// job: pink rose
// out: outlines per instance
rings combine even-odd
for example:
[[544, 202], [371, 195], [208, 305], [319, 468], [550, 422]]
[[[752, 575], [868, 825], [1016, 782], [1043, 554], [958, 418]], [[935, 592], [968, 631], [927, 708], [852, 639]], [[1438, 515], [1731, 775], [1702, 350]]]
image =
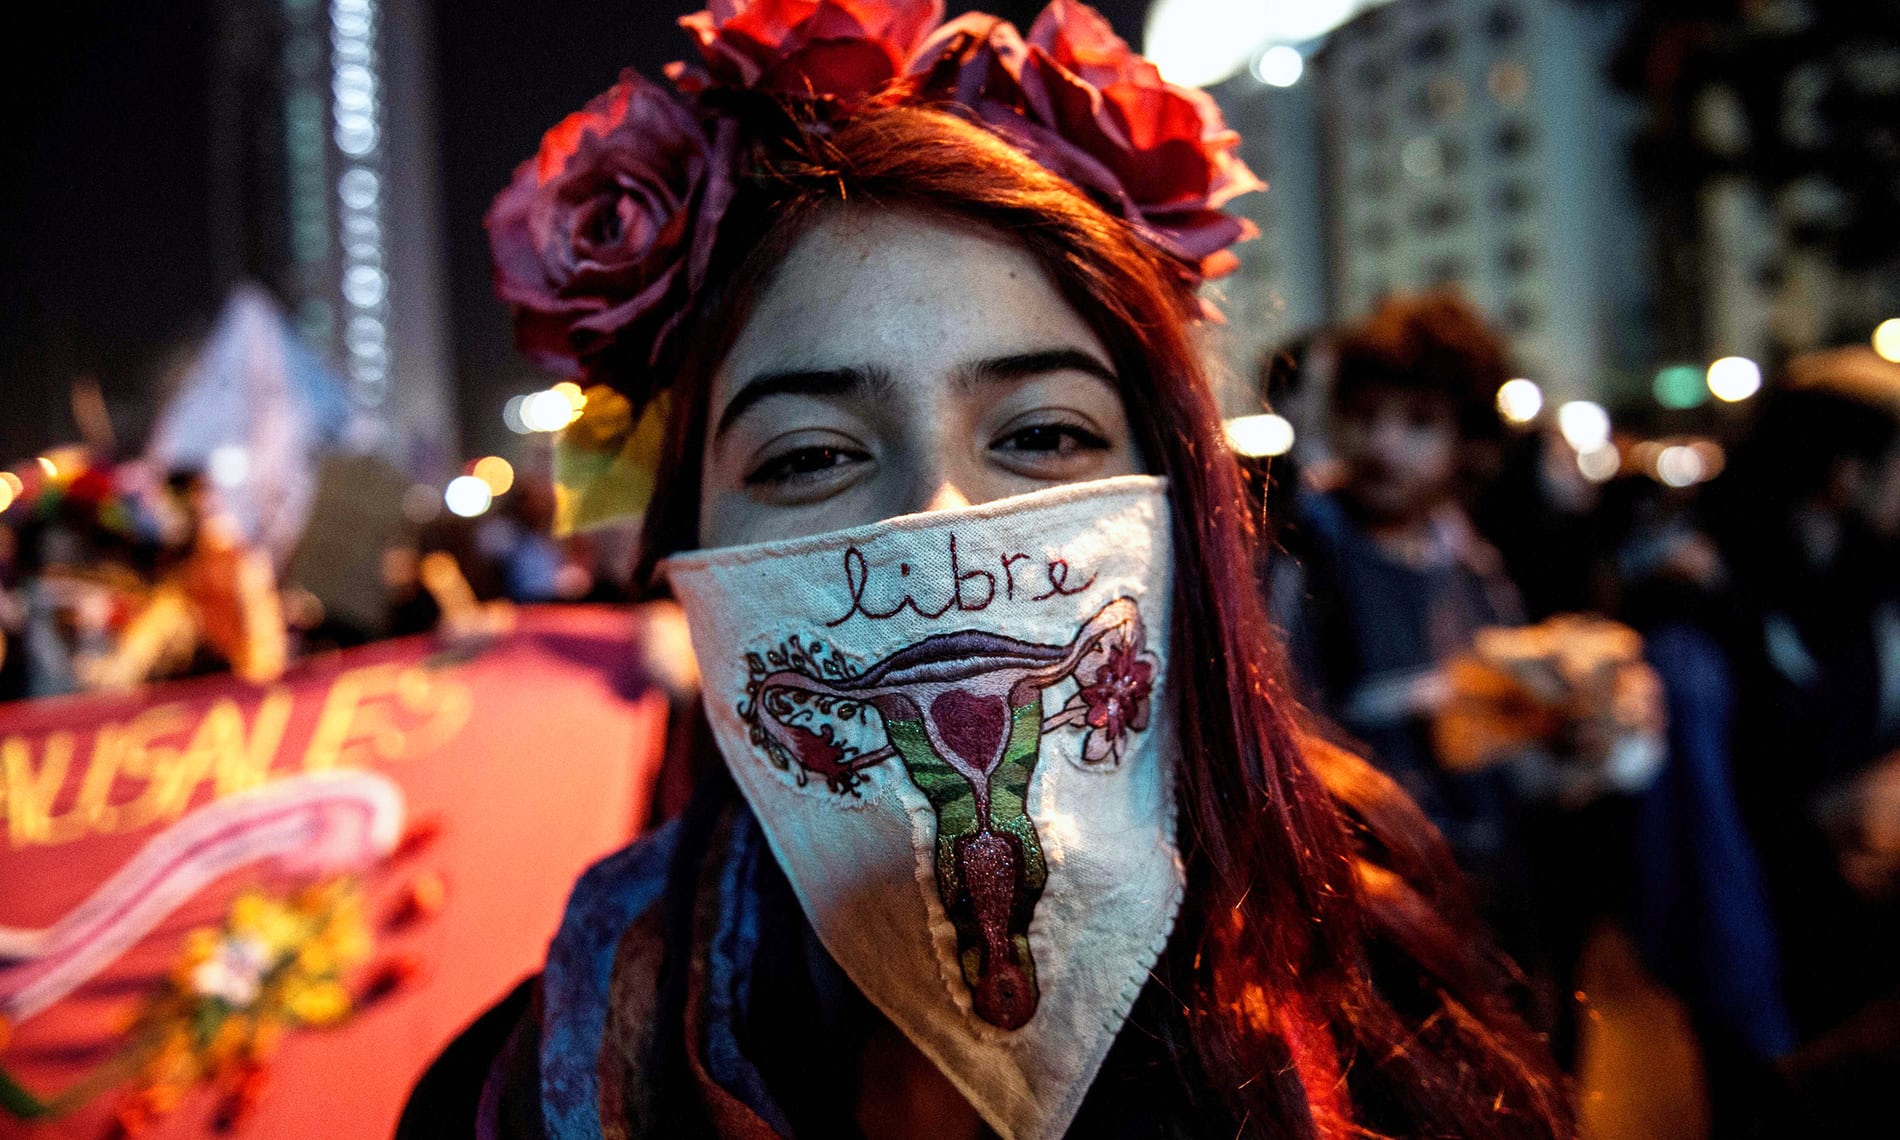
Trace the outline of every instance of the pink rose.
[[1130, 49], [1095, 10], [1072, 0], [1053, 0], [1032, 26], [1026, 39], [1008, 22], [974, 13], [947, 24], [915, 54], [910, 70], [920, 97], [962, 103], [1048, 168], [1080, 186], [1202, 277], [1220, 276], [1238, 266], [1228, 247], [1256, 233], [1250, 222], [1224, 214], [1219, 208], [1237, 195], [1265, 188], [1237, 155], [1238, 135], [1227, 128], [1213, 100], [1201, 91], [1167, 83], [1152, 64]]
[[904, 73], [906, 61], [942, 17], [943, 0], [713, 0], [709, 8], [682, 18], [680, 22], [696, 39], [707, 69], [702, 75], [680, 62], [669, 66], [668, 74], [683, 90], [696, 91], [708, 85], [756, 90], [777, 94], [853, 100], [863, 98]]
[[522, 164], [486, 216], [497, 293], [514, 309], [517, 339], [523, 351], [552, 368], [584, 368], [616, 346], [649, 365], [703, 283], [717, 223], [731, 197], [732, 131], [722, 122], [709, 142], [694, 115], [672, 92], [628, 70], [613, 87], [545, 133], [537, 156]]

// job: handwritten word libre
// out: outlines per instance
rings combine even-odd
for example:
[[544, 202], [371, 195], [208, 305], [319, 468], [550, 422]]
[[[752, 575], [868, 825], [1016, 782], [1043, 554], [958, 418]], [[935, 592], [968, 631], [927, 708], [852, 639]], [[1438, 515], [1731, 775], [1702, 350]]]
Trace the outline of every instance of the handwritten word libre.
[[996, 554], [996, 570], [988, 569], [987, 559], [967, 570], [961, 564], [956, 534], [948, 535], [948, 572], [936, 582], [909, 582], [915, 568], [909, 561], [897, 564], [897, 581], [890, 580], [888, 568], [876, 575], [863, 551], [857, 545], [848, 546], [842, 557], [842, 570], [851, 601], [846, 612], [824, 624], [833, 628], [858, 615], [874, 621], [890, 620], [907, 609], [932, 621], [953, 611], [974, 612], [985, 610], [1000, 597], [1013, 601], [1020, 590], [1028, 601], [1037, 602], [1084, 592], [1095, 580], [1093, 573], [1078, 584], [1071, 584], [1072, 566], [1061, 557], [1042, 558], [1040, 575], [1034, 569], [1039, 560], [1020, 552]]

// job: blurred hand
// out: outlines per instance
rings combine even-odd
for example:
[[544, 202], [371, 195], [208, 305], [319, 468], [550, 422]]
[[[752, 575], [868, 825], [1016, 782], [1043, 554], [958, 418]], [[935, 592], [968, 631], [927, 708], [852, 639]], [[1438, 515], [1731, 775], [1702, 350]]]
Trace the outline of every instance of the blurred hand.
[[1873, 900], [1900, 895], [1900, 750], [1894, 751], [1856, 778], [1852, 787], [1847, 827], [1836, 829], [1837, 853], [1842, 876], [1858, 893]]

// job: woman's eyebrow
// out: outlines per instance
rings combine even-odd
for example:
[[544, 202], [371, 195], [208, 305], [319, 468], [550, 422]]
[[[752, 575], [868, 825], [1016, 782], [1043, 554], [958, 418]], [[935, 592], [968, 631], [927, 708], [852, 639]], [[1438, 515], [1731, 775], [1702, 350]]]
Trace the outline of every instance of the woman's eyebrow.
[[738, 389], [722, 411], [713, 434], [715, 441], [750, 407], [767, 398], [782, 395], [833, 397], [848, 395], [883, 395], [890, 391], [894, 383], [887, 370], [867, 364], [829, 369], [793, 370], [761, 373], [745, 381]]
[[1093, 354], [1077, 347], [1063, 347], [984, 359], [966, 364], [959, 369], [958, 382], [967, 388], [989, 383], [1004, 382], [1063, 371], [1076, 371], [1096, 378], [1113, 388], [1119, 388], [1119, 382], [1114, 370]]

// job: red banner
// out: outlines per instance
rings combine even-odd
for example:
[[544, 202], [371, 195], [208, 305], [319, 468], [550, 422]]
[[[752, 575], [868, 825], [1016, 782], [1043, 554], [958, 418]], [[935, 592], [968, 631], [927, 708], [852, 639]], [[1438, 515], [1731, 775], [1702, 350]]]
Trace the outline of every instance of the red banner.
[[576, 874], [638, 832], [661, 753], [665, 698], [646, 689], [634, 660], [634, 624], [627, 611], [577, 607], [522, 610], [513, 628], [478, 652], [446, 653], [426, 637], [387, 642], [308, 662], [274, 685], [253, 687], [224, 676], [157, 686], [123, 697], [83, 697], [0, 706], [0, 1136], [98, 1137], [125, 1126], [154, 1137], [200, 1136], [221, 1122], [243, 1135], [281, 1137], [387, 1136], [414, 1079], [459, 1027], [539, 964]]

